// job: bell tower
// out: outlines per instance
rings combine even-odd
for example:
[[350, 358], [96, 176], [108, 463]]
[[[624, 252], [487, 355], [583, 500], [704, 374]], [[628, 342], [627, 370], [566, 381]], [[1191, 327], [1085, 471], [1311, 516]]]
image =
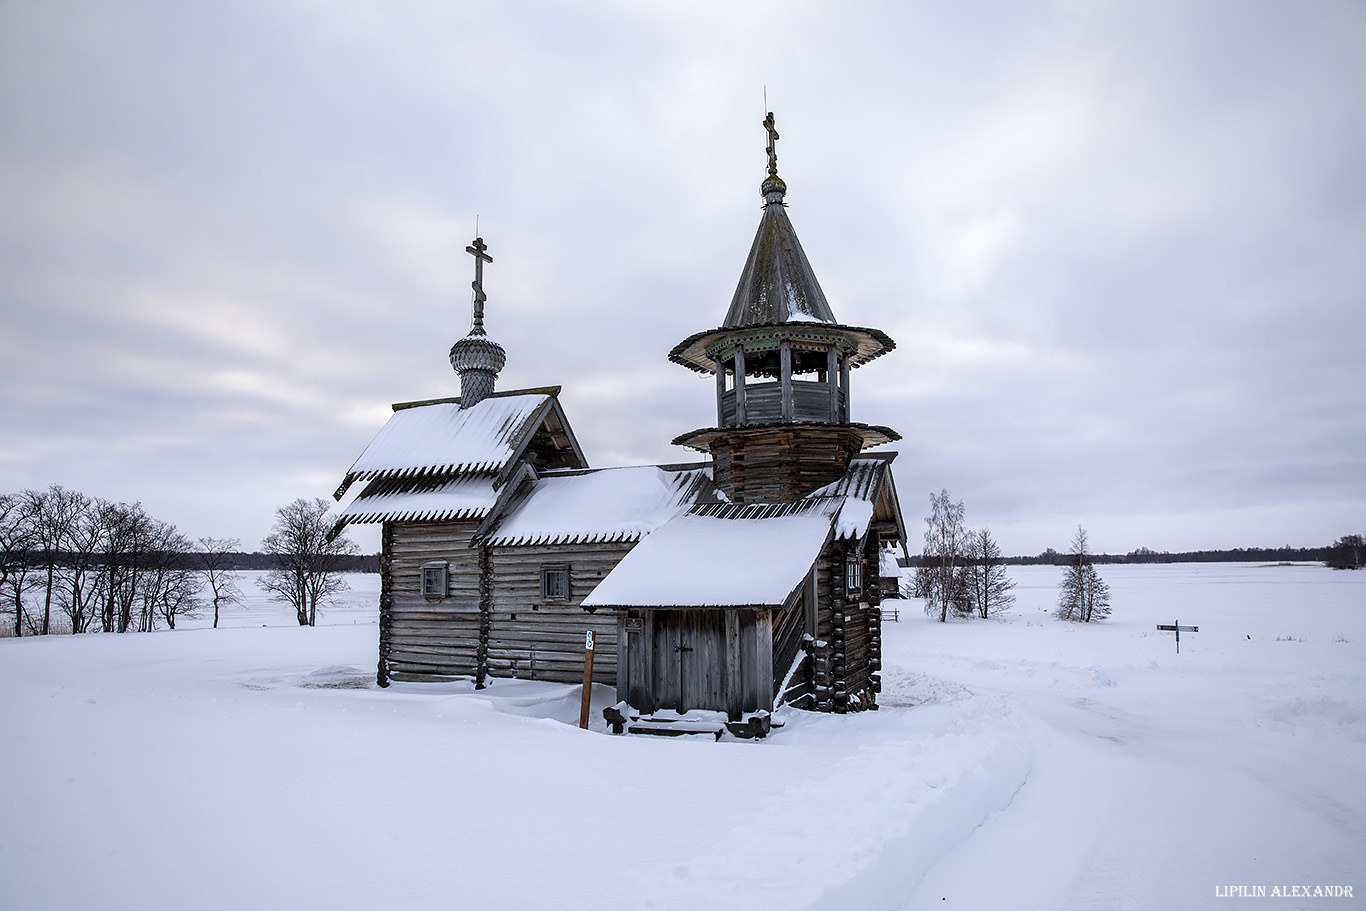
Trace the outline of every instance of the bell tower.
[[850, 371], [895, 348], [895, 343], [883, 331], [838, 323], [786, 213], [786, 183], [778, 176], [775, 119], [770, 111], [763, 123], [767, 132], [768, 175], [760, 186], [763, 208], [760, 224], [722, 326], [692, 335], [673, 348], [669, 360], [716, 378], [716, 426], [684, 434], [672, 442], [711, 454], [715, 480], [735, 502], [769, 502], [796, 499], [845, 475], [851, 460], [864, 448], [901, 439], [892, 429], [851, 420]]

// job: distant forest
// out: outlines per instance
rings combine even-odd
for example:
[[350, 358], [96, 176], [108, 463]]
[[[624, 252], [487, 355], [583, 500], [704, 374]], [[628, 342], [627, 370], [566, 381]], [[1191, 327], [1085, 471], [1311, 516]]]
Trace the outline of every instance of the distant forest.
[[[279, 559], [276, 555], [258, 552], [230, 552], [224, 555], [225, 568], [231, 570], [268, 570], [280, 568]], [[338, 555], [336, 559], [340, 571], [349, 572], [379, 573], [380, 567], [380, 554]]]
[[[1326, 562], [1333, 547], [1301, 548], [1284, 546], [1272, 548], [1237, 548], [1229, 550], [1207, 550], [1180, 552], [1156, 551], [1143, 547], [1125, 554], [1096, 554], [1091, 557], [1093, 562], [1099, 564], [1223, 563], [1228, 562]], [[1068, 555], [1050, 548], [1037, 555], [1005, 557], [1002, 562], [1012, 565], [1066, 565]], [[910, 561], [901, 561], [904, 565], [914, 567], [922, 565], [923, 559], [919, 554], [911, 556]]]

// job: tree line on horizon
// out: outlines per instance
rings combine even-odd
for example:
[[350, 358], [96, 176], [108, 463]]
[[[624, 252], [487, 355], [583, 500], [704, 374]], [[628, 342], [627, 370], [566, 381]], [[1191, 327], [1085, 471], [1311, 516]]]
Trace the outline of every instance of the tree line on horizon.
[[[1094, 564], [1153, 564], [1219, 562], [1322, 562], [1334, 568], [1351, 568], [1353, 550], [1350, 542], [1355, 541], [1359, 565], [1366, 564], [1366, 549], [1361, 543], [1363, 536], [1349, 535], [1338, 539], [1336, 543], [1328, 547], [1295, 547], [1291, 546], [1171, 552], [1157, 551], [1142, 547], [1124, 554], [1095, 553], [1089, 555]], [[1037, 555], [1004, 556], [999, 559], [1006, 565], [1051, 565], [1064, 566], [1069, 563], [1070, 553], [1049, 548]], [[920, 566], [925, 558], [922, 554], [913, 554], [901, 563], [911, 568]]]
[[262, 542], [262, 551], [243, 553], [239, 539], [204, 537], [192, 540], [172, 524], [147, 515], [140, 503], [118, 503], [54, 485], [46, 489], [0, 495], [0, 635], [20, 636], [94, 632], [120, 633], [175, 628], [178, 620], [212, 610], [214, 628], [218, 626], [221, 609], [242, 600], [233, 572], [249, 568], [266, 571], [257, 583], [272, 598], [293, 606], [300, 625], [314, 625], [318, 606], [346, 586], [341, 572], [378, 570], [378, 555], [361, 556], [350, 540], [334, 534], [327, 500], [298, 500], [277, 510], [275, 526]]

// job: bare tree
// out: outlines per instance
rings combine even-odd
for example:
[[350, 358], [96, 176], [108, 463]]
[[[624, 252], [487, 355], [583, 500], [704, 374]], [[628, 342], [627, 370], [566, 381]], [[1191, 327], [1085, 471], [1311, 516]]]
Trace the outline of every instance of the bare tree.
[[242, 596], [232, 572], [230, 554], [240, 548], [240, 540], [235, 538], [222, 538], [202, 537], [198, 539], [199, 551], [199, 569], [210, 596], [213, 612], [213, 628], [218, 628], [220, 617], [220, 607], [240, 603]]
[[917, 570], [914, 590], [916, 595], [925, 599], [926, 614], [944, 623], [950, 610], [960, 614], [970, 613], [972, 609], [965, 586], [966, 578], [965, 568], [966, 560], [967, 530], [964, 525], [965, 510], [962, 501], [952, 502], [945, 488], [938, 494], [931, 494], [931, 513], [925, 520], [927, 525], [922, 553], [922, 564]]
[[967, 534], [967, 555], [969, 559], [965, 574], [965, 584], [969, 599], [980, 618], [985, 618], [1008, 611], [1015, 599], [1013, 592], [1016, 583], [1007, 575], [1001, 551], [987, 527]]
[[61, 609], [69, 622], [71, 634], [85, 633], [96, 618], [101, 598], [103, 571], [96, 565], [104, 536], [102, 517], [105, 504], [75, 492], [75, 507], [68, 525], [62, 550], [59, 572], [63, 597]]
[[1080, 622], [1089, 622], [1106, 618], [1110, 615], [1109, 589], [1107, 584], [1100, 578], [1089, 551], [1088, 537], [1084, 528], [1078, 524], [1067, 559], [1067, 567], [1060, 583], [1056, 616], [1061, 619]]
[[151, 631], [156, 629], [158, 620], [164, 620], [170, 629], [175, 629], [177, 618], [183, 616], [194, 616], [197, 610], [200, 581], [192, 563], [190, 542], [173, 524], [154, 521], [151, 540], [139, 587], [139, 631]]
[[25, 594], [33, 585], [29, 552], [33, 544], [33, 531], [32, 516], [24, 497], [0, 493], [0, 595], [14, 611], [14, 636], [23, 636], [27, 619], [23, 600]]
[[51, 631], [51, 618], [54, 595], [59, 594], [58, 570], [61, 564], [62, 554], [79, 514], [90, 506], [89, 498], [77, 491], [69, 491], [58, 485], [52, 485], [45, 491], [24, 491], [25, 507], [31, 516], [34, 548], [45, 576], [43, 613], [38, 630], [39, 634], [46, 635]]
[[275, 557], [277, 564], [258, 584], [276, 600], [283, 601], [294, 607], [299, 625], [315, 626], [318, 606], [349, 586], [340, 571], [341, 557], [359, 552], [354, 543], [342, 536], [332, 537], [333, 522], [329, 518], [329, 502], [318, 497], [311, 501], [300, 498], [276, 511], [276, 520], [271, 532], [262, 542], [263, 550]]

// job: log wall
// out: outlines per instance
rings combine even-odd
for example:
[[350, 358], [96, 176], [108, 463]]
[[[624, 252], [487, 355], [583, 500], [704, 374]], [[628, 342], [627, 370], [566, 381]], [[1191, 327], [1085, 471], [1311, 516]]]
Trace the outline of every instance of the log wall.
[[[594, 681], [613, 686], [617, 681], [617, 617], [611, 612], [588, 613], [578, 605], [633, 547], [633, 543], [617, 542], [575, 545], [509, 546], [490, 548], [492, 591], [488, 646], [488, 671], [494, 677], [515, 677], [575, 683], [582, 681], [585, 631], [592, 629], [595, 634]], [[568, 601], [544, 601], [540, 596], [540, 568], [547, 564], [566, 564], [571, 572]]]
[[709, 445], [714, 461], [714, 480], [736, 502], [779, 502], [797, 499], [844, 476], [851, 460], [858, 454], [862, 445], [862, 437], [857, 431], [838, 427], [793, 426], [761, 430], [738, 430], [718, 437]]
[[[617, 626], [614, 614], [592, 615], [578, 605], [634, 545], [629, 543], [471, 548], [469, 544], [479, 524], [477, 519], [437, 523], [387, 523], [383, 533], [384, 576], [382, 581], [379, 682], [385, 686], [389, 680], [442, 680], [469, 676], [481, 687], [489, 677], [515, 677], [575, 683], [582, 680], [585, 631], [595, 630], [594, 681], [615, 686], [617, 658]], [[567, 564], [570, 572], [569, 600], [548, 602], [540, 597], [541, 567], [546, 564]], [[421, 592], [421, 568], [430, 561], [447, 562], [447, 587], [444, 598], [425, 598]]]

